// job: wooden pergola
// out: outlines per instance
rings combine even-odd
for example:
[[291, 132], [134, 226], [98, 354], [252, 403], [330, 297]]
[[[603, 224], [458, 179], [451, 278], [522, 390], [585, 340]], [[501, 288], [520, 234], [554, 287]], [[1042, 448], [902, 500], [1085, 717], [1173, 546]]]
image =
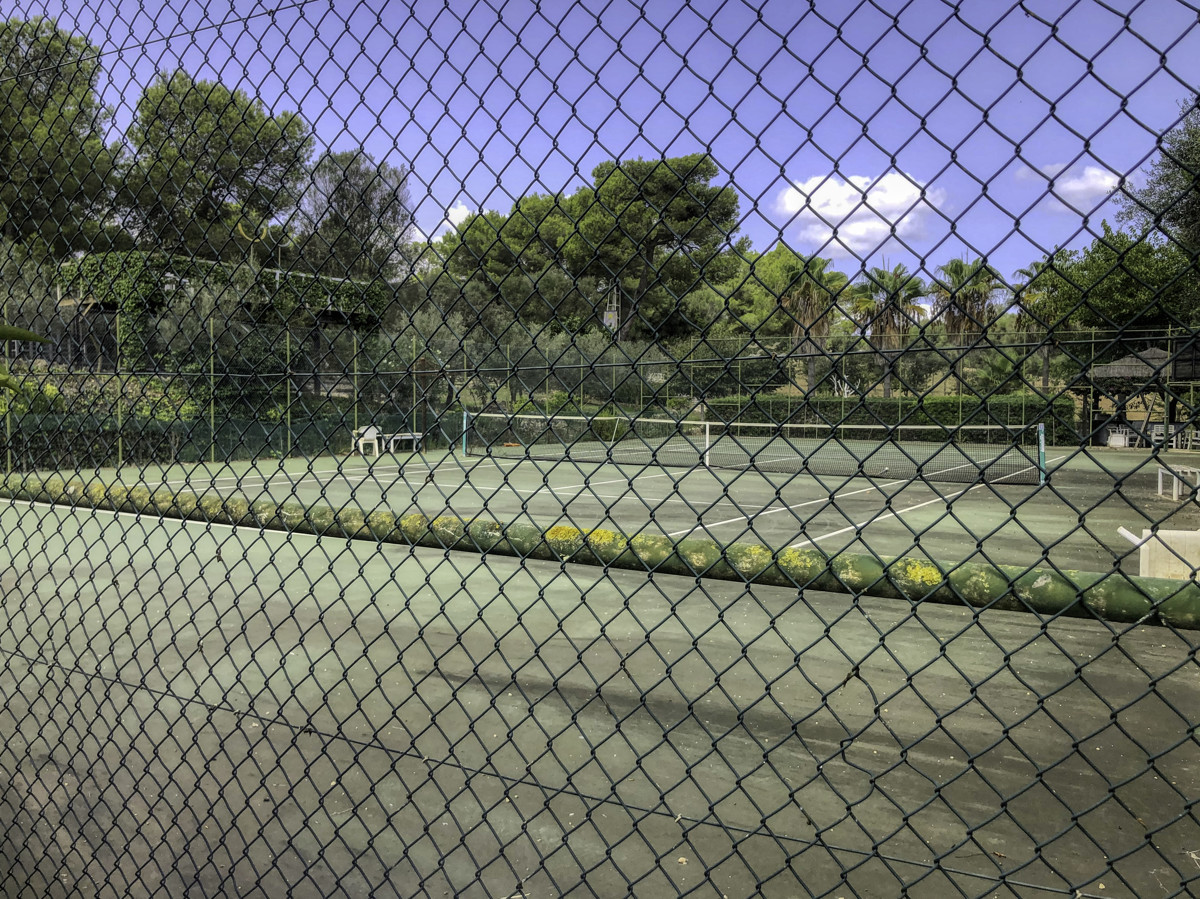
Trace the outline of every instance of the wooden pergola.
[[[1185, 406], [1184, 425], [1196, 426], [1192, 397], [1200, 377], [1200, 343], [1195, 335], [1188, 335], [1169, 350], [1157, 346], [1137, 351], [1111, 362], [1094, 365], [1088, 370], [1088, 380], [1093, 389], [1088, 402], [1094, 436], [1097, 429], [1096, 408], [1096, 391], [1113, 399], [1125, 421], [1141, 434], [1149, 434], [1155, 415], [1155, 398], [1163, 399], [1162, 419], [1163, 425], [1180, 423], [1180, 405]], [[1149, 395], [1153, 397], [1139, 421], [1125, 411], [1131, 399]]]

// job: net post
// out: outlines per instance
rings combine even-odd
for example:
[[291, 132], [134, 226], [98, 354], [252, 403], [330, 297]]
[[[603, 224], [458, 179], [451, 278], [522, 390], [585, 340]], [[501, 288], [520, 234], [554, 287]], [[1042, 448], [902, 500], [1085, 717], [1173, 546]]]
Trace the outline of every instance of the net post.
[[711, 422], [706, 421], [704, 424], [704, 442], [703, 463], [706, 467], [710, 467], [711, 433]]
[[462, 419], [461, 451], [464, 458], [468, 455], [468, 439], [469, 417], [469, 411], [464, 408]]
[[1038, 459], [1039, 485], [1045, 486], [1046, 482], [1046, 462], [1045, 439], [1045, 422], [1039, 422], [1037, 427], [1038, 441]]

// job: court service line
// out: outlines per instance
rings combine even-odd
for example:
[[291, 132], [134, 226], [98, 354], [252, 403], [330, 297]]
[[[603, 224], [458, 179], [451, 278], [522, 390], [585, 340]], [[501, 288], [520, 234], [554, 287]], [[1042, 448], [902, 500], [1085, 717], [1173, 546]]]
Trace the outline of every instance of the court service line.
[[[791, 544], [788, 548], [799, 548], [809, 545], [813, 545], [817, 542], [852, 531], [856, 531], [873, 523], [902, 515], [939, 502], [948, 502], [962, 495], [981, 488], [991, 486], [989, 483], [981, 483], [961, 490], [901, 509], [873, 516], [869, 519], [843, 528]], [[1051, 460], [1046, 463], [1061, 461], [1066, 456], [1061, 456]]]
[[769, 508], [765, 510], [716, 522], [699, 524], [686, 530], [676, 531], [665, 535], [669, 537], [685, 536], [698, 530], [711, 528], [748, 521], [752, 517], [758, 517], [793, 510], [820, 503], [827, 504], [834, 500], [877, 490], [907, 482], [901, 480], [897, 480], [881, 484], [793, 504], [785, 505], [778, 508]]
[[851, 531], [855, 531], [872, 523], [894, 517], [940, 502], [948, 502], [957, 497], [986, 485], [979, 484], [948, 495], [939, 496], [927, 501], [897, 510], [874, 516], [866, 521], [791, 544], [788, 548], [798, 548], [814, 544], [819, 541], [843, 534]]

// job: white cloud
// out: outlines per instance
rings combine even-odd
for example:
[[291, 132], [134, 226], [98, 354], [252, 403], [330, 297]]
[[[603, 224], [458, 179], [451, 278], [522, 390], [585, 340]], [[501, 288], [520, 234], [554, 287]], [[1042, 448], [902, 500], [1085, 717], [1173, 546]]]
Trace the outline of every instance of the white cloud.
[[439, 237], [446, 231], [458, 225], [471, 215], [475, 214], [476, 210], [469, 208], [462, 201], [458, 201], [446, 211], [444, 218], [430, 232], [418, 227], [416, 231], [420, 239], [433, 240]]
[[1020, 180], [1040, 182], [1045, 185], [1048, 197], [1057, 201], [1050, 204], [1053, 209], [1064, 212], [1087, 213], [1108, 200], [1118, 188], [1120, 179], [1114, 172], [1097, 165], [1076, 165], [1068, 167], [1061, 164], [1052, 164], [1039, 167], [1037, 173], [1028, 169], [1023, 169], [1017, 173]]
[[466, 219], [470, 215], [474, 214], [475, 210], [468, 208], [462, 201], [458, 201], [447, 211], [446, 216], [445, 223], [451, 226], [456, 226]]
[[907, 242], [924, 236], [927, 219], [944, 200], [944, 191], [936, 188], [926, 189], [922, 198], [923, 185], [911, 176], [898, 172], [890, 172], [875, 179], [855, 174], [845, 180], [831, 176], [816, 176], [784, 189], [777, 200], [780, 210], [794, 218], [798, 241], [835, 256], [854, 254], [869, 255], [883, 248], [894, 236]]

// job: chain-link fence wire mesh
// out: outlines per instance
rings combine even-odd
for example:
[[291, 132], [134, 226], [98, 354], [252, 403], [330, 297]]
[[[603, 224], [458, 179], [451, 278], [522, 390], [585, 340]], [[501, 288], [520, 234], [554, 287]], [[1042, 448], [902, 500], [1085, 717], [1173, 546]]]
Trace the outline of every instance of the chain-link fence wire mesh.
[[1200, 885], [1200, 662], [1197, 213], [1200, 208], [1200, 22], [1183, 0], [967, 2], [413, 3], [17, 3], [0, 23], [0, 218], [5, 559], [0, 634], [0, 886], [10, 896], [1188, 896]]

